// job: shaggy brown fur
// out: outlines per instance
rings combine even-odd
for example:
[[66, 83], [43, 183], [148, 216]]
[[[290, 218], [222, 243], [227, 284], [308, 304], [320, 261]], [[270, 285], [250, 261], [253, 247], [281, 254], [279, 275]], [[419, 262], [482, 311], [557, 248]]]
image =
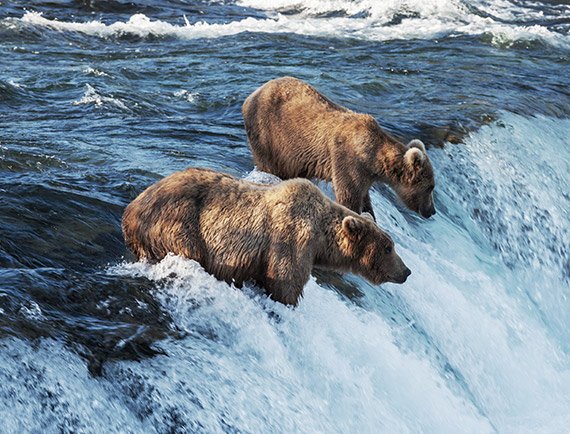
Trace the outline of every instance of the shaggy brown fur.
[[169, 252], [196, 260], [210, 273], [220, 279], [241, 286], [244, 281], [252, 279], [261, 285], [272, 298], [286, 304], [296, 305], [314, 266], [357, 273], [376, 284], [389, 281], [403, 284], [410, 272], [394, 250], [393, 240], [369, 218], [360, 216], [327, 198], [311, 182], [301, 179], [289, 180], [273, 186], [258, 185], [210, 170], [192, 168], [171, 175], [146, 189], [127, 207], [123, 216], [122, 226], [126, 243], [138, 257], [153, 261], [160, 260]]
[[358, 213], [365, 211], [373, 214], [369, 193], [369, 189], [375, 180], [389, 184], [409, 208], [427, 218], [435, 213], [432, 194], [435, 185], [432, 167], [422, 142], [414, 139], [407, 147], [382, 130], [372, 116], [353, 112], [330, 101], [306, 83], [291, 77], [283, 77], [268, 82], [251, 94], [245, 101], [242, 108], [246, 131], [256, 166], [261, 170], [274, 174], [283, 179], [298, 177], [315, 178], [332, 181], [337, 201]]

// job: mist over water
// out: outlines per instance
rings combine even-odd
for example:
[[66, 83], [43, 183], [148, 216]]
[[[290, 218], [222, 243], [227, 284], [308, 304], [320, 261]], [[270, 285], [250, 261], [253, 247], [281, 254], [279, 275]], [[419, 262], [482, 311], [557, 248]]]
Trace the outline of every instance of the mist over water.
[[[371, 432], [562, 433], [570, 424], [570, 95], [568, 91], [570, 8], [562, 2], [436, 0], [415, 2], [244, 0], [236, 2], [40, 2], [10, 2], [0, 12], [0, 173], [0, 432]], [[357, 276], [318, 273], [306, 284], [302, 302], [295, 310], [271, 301], [256, 287], [237, 289], [210, 276], [195, 262], [170, 255], [155, 266], [135, 261], [124, 245], [119, 222], [125, 206], [153, 181], [188, 166], [207, 167], [266, 183], [276, 179], [254, 169], [242, 124], [241, 105], [246, 96], [267, 80], [291, 74], [311, 83], [330, 98], [354, 110], [373, 114], [385, 129], [406, 141], [416, 137], [425, 141], [436, 173], [436, 215], [427, 221], [407, 211], [388, 188], [376, 185], [370, 193], [378, 222], [395, 240], [396, 249], [413, 273], [404, 285], [372, 285]]]

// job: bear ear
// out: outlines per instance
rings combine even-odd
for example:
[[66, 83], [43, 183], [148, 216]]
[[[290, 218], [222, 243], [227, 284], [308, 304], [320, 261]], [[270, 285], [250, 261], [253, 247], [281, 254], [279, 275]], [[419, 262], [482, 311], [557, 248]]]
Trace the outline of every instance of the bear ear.
[[408, 143], [408, 148], [417, 148], [421, 150], [425, 153], [426, 153], [425, 145], [424, 144], [421, 140], [417, 139], [414, 139]]
[[416, 147], [413, 147], [408, 149], [404, 155], [404, 160], [406, 165], [411, 169], [415, 169], [421, 166], [425, 160], [426, 156], [424, 152], [420, 149]]
[[368, 212], [362, 212], [360, 215], [363, 217], [368, 219], [374, 222], [374, 217]]
[[354, 240], [358, 238], [362, 232], [363, 228], [362, 222], [360, 222], [357, 218], [350, 216], [346, 216], [342, 222], [342, 226], [343, 230], [350, 240]]

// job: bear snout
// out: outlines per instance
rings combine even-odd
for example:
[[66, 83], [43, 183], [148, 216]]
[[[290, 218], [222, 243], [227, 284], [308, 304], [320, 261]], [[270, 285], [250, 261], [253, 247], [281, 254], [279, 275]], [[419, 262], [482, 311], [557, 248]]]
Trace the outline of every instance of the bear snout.
[[420, 213], [422, 217], [426, 218], [426, 219], [436, 214], [436, 212], [435, 208], [432, 203], [431, 207], [430, 205], [427, 209], [422, 209]]
[[397, 276], [392, 279], [392, 282], [400, 284], [404, 283], [411, 274], [411, 270], [407, 267], [405, 265], [403, 272], [401, 273]]

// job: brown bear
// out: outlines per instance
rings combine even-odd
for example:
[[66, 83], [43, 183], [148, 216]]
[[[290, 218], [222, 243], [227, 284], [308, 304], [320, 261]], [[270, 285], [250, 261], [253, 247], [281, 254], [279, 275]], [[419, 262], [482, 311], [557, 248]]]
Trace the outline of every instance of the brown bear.
[[384, 182], [392, 187], [408, 208], [427, 218], [435, 214], [432, 192], [435, 185], [433, 169], [422, 142], [415, 139], [406, 146], [383, 131], [372, 116], [354, 112], [332, 102], [307, 83], [291, 77], [284, 77], [269, 81], [251, 94], [245, 101], [242, 108], [246, 132], [255, 163], [260, 170], [274, 174], [283, 179], [298, 177], [315, 178], [332, 182], [337, 202], [360, 214], [363, 210], [373, 215], [369, 192], [371, 185], [376, 181]]
[[369, 217], [361, 216], [330, 200], [310, 181], [303, 179], [285, 181], [276, 185], [259, 185], [207, 169], [190, 168], [170, 175], [145, 190], [127, 207], [123, 215], [122, 228], [126, 243], [139, 259], [158, 261], [170, 252], [195, 260], [217, 278], [240, 287], [244, 281], [252, 280], [260, 284], [274, 300], [287, 304], [296, 305], [314, 267], [355, 272], [375, 284], [386, 282], [403, 283], [411, 273], [394, 250], [394, 242]]

